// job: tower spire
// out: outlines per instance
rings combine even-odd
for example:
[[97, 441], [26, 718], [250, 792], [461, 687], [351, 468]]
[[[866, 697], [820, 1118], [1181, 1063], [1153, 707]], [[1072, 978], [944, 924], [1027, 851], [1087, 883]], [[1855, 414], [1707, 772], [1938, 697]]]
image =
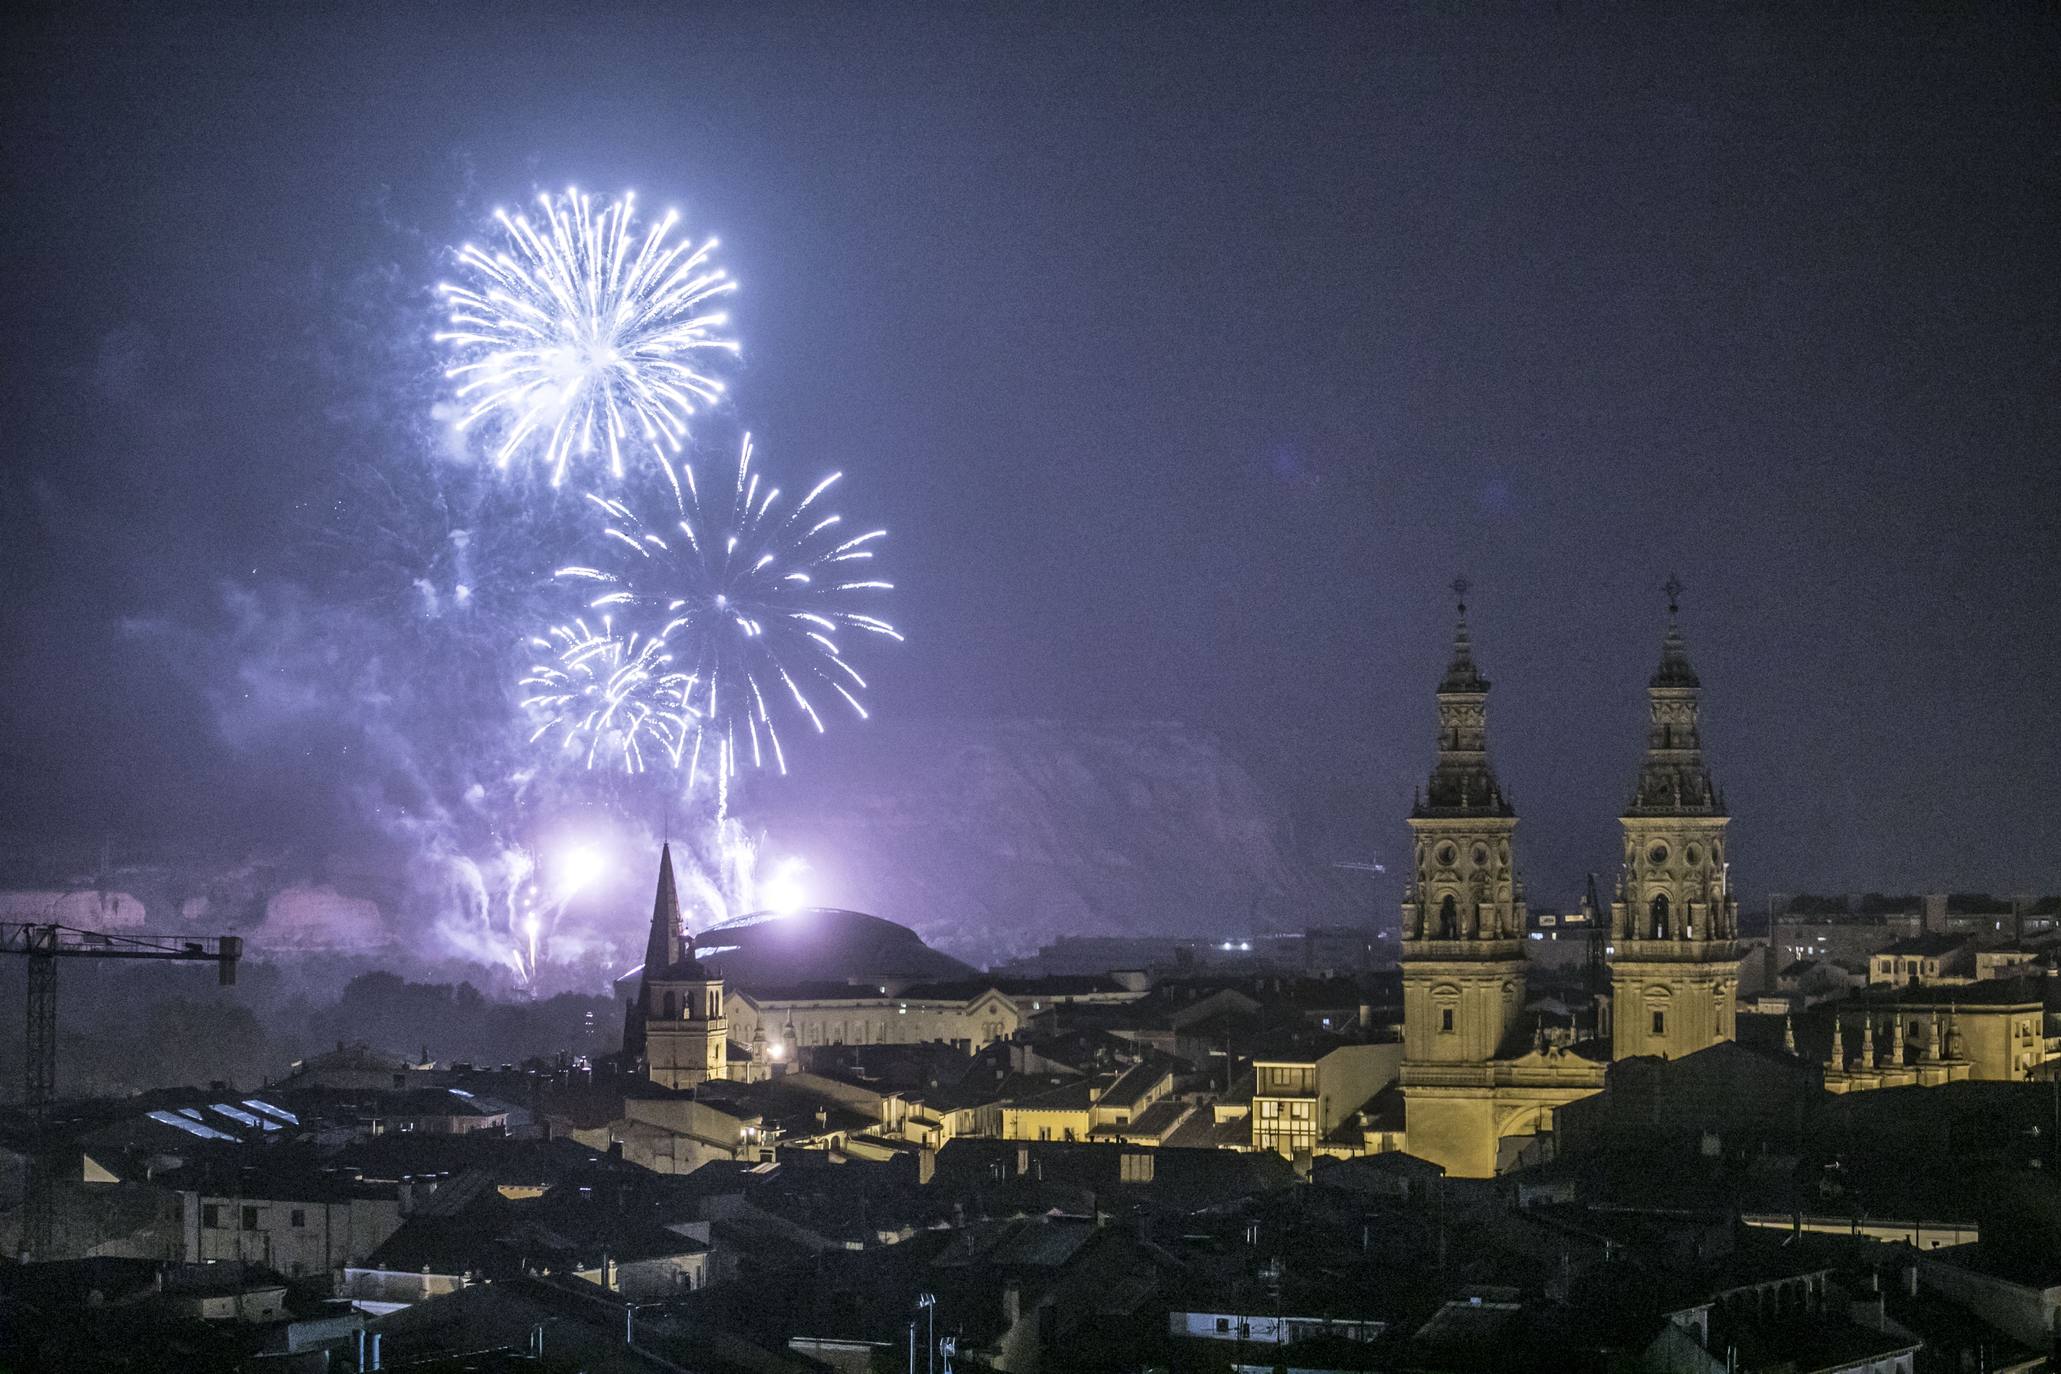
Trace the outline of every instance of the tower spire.
[[682, 920], [669, 843], [663, 847], [645, 959], [645, 973], [648, 978], [671, 967], [682, 957]]
[[1456, 597], [1457, 611], [1452, 655], [1439, 688], [1441, 694], [1452, 692], [1486, 692], [1490, 684], [1481, 674], [1473, 659], [1466, 617], [1467, 607], [1466, 597], [1472, 586], [1466, 577], [1460, 575], [1450, 586]]
[[1694, 689], [1700, 687], [1700, 681], [1688, 661], [1685, 642], [1677, 621], [1680, 594], [1687, 589], [1677, 576], [1671, 575], [1662, 588], [1668, 599], [1668, 622], [1663, 641], [1661, 662], [1648, 685], [1654, 688], [1668, 687]]
[[[1649, 714], [1645, 754], [1630, 802], [1622, 816], [1625, 864], [1611, 918], [1616, 950], [1611, 976], [1621, 999], [1613, 1017], [1613, 1042], [1618, 1056], [1658, 1052], [1670, 1058], [1733, 1038], [1737, 972], [1737, 911], [1725, 852], [1728, 818], [1704, 757], [1700, 732], [1701, 683], [1690, 663], [1678, 620], [1683, 583], [1671, 575], [1662, 587], [1668, 611], [1659, 664], [1648, 682]], [[1841, 1059], [1845, 1048], [1835, 1036], [1833, 1059]]]
[[1450, 584], [1456, 598], [1457, 612], [1451, 659], [1437, 687], [1439, 733], [1437, 758], [1422, 802], [1414, 808], [1414, 814], [1500, 816], [1513, 814], [1493, 773], [1487, 754], [1485, 711], [1490, 683], [1473, 659], [1466, 617], [1469, 582], [1463, 575]]
[[1685, 641], [1677, 620], [1680, 595], [1685, 589], [1679, 578], [1671, 576], [1662, 588], [1668, 599], [1668, 620], [1663, 639], [1660, 663], [1649, 680], [1650, 720], [1647, 755], [1630, 811], [1636, 815], [1722, 815], [1724, 810], [1702, 754], [1700, 735], [1700, 680], [1688, 660]]

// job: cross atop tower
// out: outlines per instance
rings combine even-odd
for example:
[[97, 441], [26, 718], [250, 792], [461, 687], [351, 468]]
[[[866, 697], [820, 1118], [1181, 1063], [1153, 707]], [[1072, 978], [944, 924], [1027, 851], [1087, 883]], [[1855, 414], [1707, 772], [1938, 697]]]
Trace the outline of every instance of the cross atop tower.
[[1450, 586], [1456, 597], [1459, 614], [1464, 616], [1466, 611], [1466, 597], [1471, 588], [1471, 582], [1464, 576], [1457, 576]]
[[1671, 617], [1678, 613], [1678, 603], [1680, 595], [1686, 588], [1677, 575], [1671, 574], [1662, 589], [1668, 598], [1668, 610]]

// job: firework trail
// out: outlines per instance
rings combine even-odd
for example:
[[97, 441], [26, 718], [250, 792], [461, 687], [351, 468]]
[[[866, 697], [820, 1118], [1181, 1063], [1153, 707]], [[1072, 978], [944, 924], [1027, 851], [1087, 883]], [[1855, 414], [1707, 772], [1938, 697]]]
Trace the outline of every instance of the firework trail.
[[[893, 585], [862, 574], [885, 530], [847, 536], [841, 516], [826, 510], [824, 498], [842, 474], [827, 476], [798, 501], [783, 506], [781, 490], [754, 468], [752, 443], [746, 435], [735, 471], [701, 475], [687, 462], [667, 466], [673, 481], [657, 518], [646, 519], [618, 497], [588, 495], [605, 523], [595, 564], [561, 568], [558, 580], [597, 587], [586, 608], [615, 626], [597, 635], [583, 621], [551, 631], [563, 674], [568, 656], [584, 655], [593, 679], [577, 713], [555, 679], [532, 707], [569, 726], [566, 738], [592, 738], [599, 722], [633, 720], [689, 771], [689, 789], [705, 764], [722, 797], [741, 768], [788, 768], [779, 725], [801, 719], [819, 733], [825, 728], [820, 706], [840, 705], [863, 720], [865, 680], [848, 659], [841, 636], [868, 635], [902, 641], [894, 625], [862, 608]], [[589, 760], [649, 758], [651, 751], [589, 745]], [[619, 676], [623, 688], [613, 714], [603, 709]]]
[[717, 241], [667, 243], [678, 216], [672, 211], [641, 233], [634, 230], [634, 196], [596, 206], [594, 198], [570, 189], [563, 198], [541, 195], [544, 223], [496, 211], [509, 247], [493, 253], [467, 243], [458, 254], [471, 283], [439, 286], [450, 308], [449, 328], [436, 335], [455, 359], [447, 371], [462, 410], [461, 431], [486, 420], [497, 429], [496, 465], [505, 468], [518, 453], [535, 449], [558, 486], [572, 461], [605, 452], [613, 477], [623, 477], [625, 449], [648, 451], [658, 462], [681, 449], [690, 414], [720, 398], [725, 386], [706, 369], [738, 348], [724, 333], [728, 315], [710, 307], [736, 285], [710, 258]]

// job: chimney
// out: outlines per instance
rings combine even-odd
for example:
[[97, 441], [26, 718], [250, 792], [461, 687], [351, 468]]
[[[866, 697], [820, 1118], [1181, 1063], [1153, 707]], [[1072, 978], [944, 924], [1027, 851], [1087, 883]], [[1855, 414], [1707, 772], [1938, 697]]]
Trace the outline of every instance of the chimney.
[[1002, 1297], [1003, 1315], [1005, 1330], [1014, 1329], [1022, 1319], [1022, 1297], [1020, 1281], [1011, 1278], [1004, 1286]]
[[1030, 1153], [1028, 1145], [1019, 1145], [1016, 1154], [1016, 1174], [1020, 1177], [1029, 1173], [1030, 1167]]
[[925, 1146], [918, 1155], [918, 1186], [928, 1185], [934, 1179], [936, 1168], [937, 1150]]
[[1904, 1291], [1907, 1297], [1914, 1298], [1918, 1297], [1919, 1279], [1919, 1272], [1918, 1265], [1914, 1262], [1903, 1267], [1901, 1277]]

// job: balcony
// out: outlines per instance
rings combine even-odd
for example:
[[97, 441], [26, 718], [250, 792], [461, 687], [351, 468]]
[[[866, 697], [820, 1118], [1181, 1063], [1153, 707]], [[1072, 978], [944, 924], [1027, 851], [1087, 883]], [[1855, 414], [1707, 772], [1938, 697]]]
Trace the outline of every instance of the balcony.
[[1523, 956], [1522, 943], [1517, 937], [1502, 939], [1405, 939], [1401, 944], [1401, 960], [1407, 962], [1520, 960]]
[[1733, 940], [1674, 939], [1660, 940], [1619, 938], [1611, 945], [1610, 956], [1612, 963], [1736, 963], [1740, 957], [1737, 942]]

